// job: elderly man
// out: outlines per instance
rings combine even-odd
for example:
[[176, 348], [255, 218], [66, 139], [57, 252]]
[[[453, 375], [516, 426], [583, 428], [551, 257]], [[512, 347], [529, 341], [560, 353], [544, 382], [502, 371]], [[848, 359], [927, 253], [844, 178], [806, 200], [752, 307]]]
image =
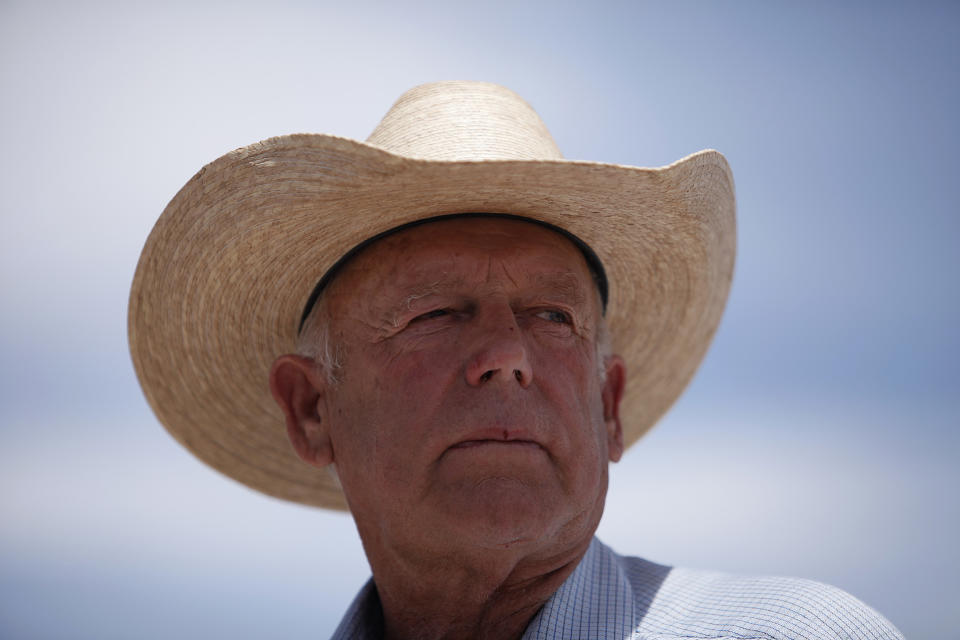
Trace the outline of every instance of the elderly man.
[[702, 152], [660, 170], [564, 161], [539, 118], [518, 96], [498, 86], [478, 83], [437, 83], [405, 93], [365, 143], [324, 136], [284, 136], [238, 150], [206, 166], [171, 201], [144, 248], [131, 293], [130, 336], [134, 361], [147, 397], [166, 428], [204, 461], [250, 486], [280, 498], [351, 511], [374, 574], [335, 633], [344, 638], [900, 638], [899, 633], [877, 613], [840, 590], [798, 579], [738, 577], [676, 569], [617, 555], [593, 537], [604, 507], [609, 464], [656, 422], [691, 378], [719, 321], [729, 286], [734, 254], [733, 187], [728, 165], [717, 152]]

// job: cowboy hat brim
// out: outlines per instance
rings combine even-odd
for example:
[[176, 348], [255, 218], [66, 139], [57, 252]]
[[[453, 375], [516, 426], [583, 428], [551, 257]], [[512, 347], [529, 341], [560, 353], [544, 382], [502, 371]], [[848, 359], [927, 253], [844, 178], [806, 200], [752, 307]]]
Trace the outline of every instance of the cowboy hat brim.
[[343, 255], [372, 236], [423, 218], [473, 212], [512, 214], [564, 228], [590, 246], [605, 266], [610, 289], [607, 316], [614, 349], [627, 362], [628, 382], [621, 409], [625, 445], [632, 444], [662, 416], [690, 381], [719, 323], [730, 286], [735, 252], [735, 201], [732, 174], [721, 153], [706, 150], [659, 169], [559, 160], [431, 161], [400, 156], [365, 143], [327, 135], [301, 134], [272, 138], [225, 155], [200, 170], [168, 204], [146, 242], [132, 284], [128, 320], [132, 360], [149, 404], [170, 433], [203, 461], [248, 486], [275, 497], [321, 507], [347, 509], [345, 498], [331, 475], [300, 462], [287, 440], [283, 417], [268, 391], [268, 373], [276, 356], [294, 351], [301, 314], [315, 284]]

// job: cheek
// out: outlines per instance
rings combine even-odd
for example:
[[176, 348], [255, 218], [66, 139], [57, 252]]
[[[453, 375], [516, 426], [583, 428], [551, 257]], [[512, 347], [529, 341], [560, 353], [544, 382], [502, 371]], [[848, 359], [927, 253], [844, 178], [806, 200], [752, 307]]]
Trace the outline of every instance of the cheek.
[[383, 402], [390, 403], [407, 411], [422, 412], [436, 405], [441, 395], [460, 379], [463, 370], [465, 351], [456, 334], [448, 334], [427, 336], [413, 342], [409, 342], [389, 353], [371, 367], [381, 372], [382, 387], [378, 385], [377, 389]]
[[582, 424], [602, 421], [603, 414], [601, 389], [598, 366], [595, 360], [593, 348], [578, 344], [565, 349], [554, 349], [542, 351], [533, 363], [534, 367], [534, 377], [563, 411], [571, 417], [578, 417]]
[[335, 455], [362, 474], [396, 478], [412, 463], [415, 456], [411, 455], [411, 442], [417, 441], [429, 424], [428, 418], [443, 395], [438, 373], [444, 359], [433, 352], [421, 351], [390, 354], [389, 358], [374, 360], [355, 353], [346, 358], [339, 385], [333, 390], [331, 434]]
[[370, 379], [371, 386], [362, 389], [352, 388], [348, 391], [349, 381], [345, 378], [341, 384], [331, 426], [331, 437], [338, 474], [352, 511], [356, 513], [369, 513], [386, 512], [398, 488], [403, 486], [402, 471], [398, 466], [404, 459], [402, 455], [395, 455], [395, 450], [402, 440], [396, 436], [397, 423], [390, 419], [391, 412], [380, 400], [391, 398], [390, 394], [378, 393], [376, 381]]
[[541, 409], [552, 412], [563, 426], [563, 431], [557, 454], [561, 465], [565, 467], [567, 475], [588, 486], [594, 486], [603, 479], [608, 459], [608, 448], [603, 410], [602, 389], [593, 344], [559, 350], [553, 350], [540, 354], [534, 366], [536, 384], [543, 395], [545, 406]]

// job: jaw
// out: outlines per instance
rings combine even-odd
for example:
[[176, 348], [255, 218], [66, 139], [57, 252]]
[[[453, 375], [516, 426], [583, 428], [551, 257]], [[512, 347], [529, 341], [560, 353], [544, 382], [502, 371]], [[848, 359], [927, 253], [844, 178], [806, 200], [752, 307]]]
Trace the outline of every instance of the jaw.
[[403, 503], [368, 505], [366, 509], [353, 509], [360, 533], [372, 543], [401, 553], [428, 550], [437, 557], [464, 559], [469, 555], [497, 551], [507, 551], [521, 555], [554, 552], [554, 548], [591, 540], [601, 519], [607, 486], [606, 466], [591, 481], [589, 490], [573, 495], [563, 489], [557, 469], [544, 470], [535, 458], [548, 459], [545, 453], [539, 451], [532, 456], [523, 453], [525, 465], [477, 466], [467, 470], [457, 466], [458, 474], [419, 488]]

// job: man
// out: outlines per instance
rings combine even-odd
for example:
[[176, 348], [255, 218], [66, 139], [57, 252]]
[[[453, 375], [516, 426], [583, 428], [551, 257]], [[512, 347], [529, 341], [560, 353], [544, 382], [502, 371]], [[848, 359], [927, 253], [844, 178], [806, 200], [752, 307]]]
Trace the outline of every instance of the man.
[[734, 255], [733, 181], [723, 156], [708, 150], [658, 170], [564, 161], [536, 113], [511, 91], [482, 83], [437, 83], [405, 93], [365, 143], [324, 136], [284, 136], [238, 150], [206, 166], [174, 197], [146, 243], [131, 292], [130, 335], [133, 358], [147, 397], [161, 420], [180, 441], [214, 467], [269, 495], [320, 506], [350, 509], [374, 573], [335, 633], [344, 638], [900, 638], [889, 622], [852, 597], [831, 587], [794, 579], [752, 579], [674, 569], [617, 555], [593, 537], [603, 509], [609, 464], [653, 425], [688, 383], [717, 326], [729, 287]]

